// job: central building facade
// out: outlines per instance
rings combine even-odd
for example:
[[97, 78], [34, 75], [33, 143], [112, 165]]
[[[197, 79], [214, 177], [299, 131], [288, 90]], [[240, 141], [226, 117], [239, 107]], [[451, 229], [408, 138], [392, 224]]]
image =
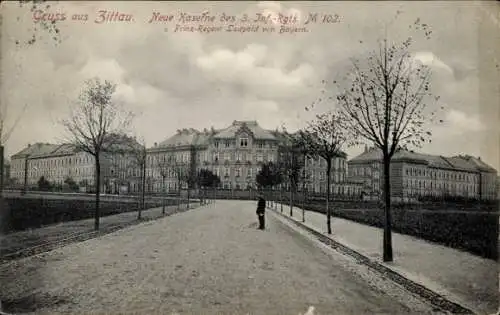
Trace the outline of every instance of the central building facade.
[[[256, 121], [239, 121], [235, 120], [230, 126], [217, 130], [213, 128], [200, 131], [191, 128], [187, 129], [177, 130], [176, 134], [148, 149], [146, 188], [150, 192], [161, 192], [164, 186], [167, 191], [175, 191], [179, 188], [187, 188], [187, 182], [180, 179], [179, 175], [206, 169], [217, 175], [221, 181], [221, 189], [244, 190], [257, 188], [255, 178], [264, 163], [278, 161], [279, 149], [283, 142], [283, 134], [276, 130], [263, 129]], [[305, 185], [300, 183], [298, 189], [306, 189], [313, 192], [324, 193], [327, 185], [326, 170], [326, 163], [320, 158], [305, 160]], [[333, 159], [332, 163], [331, 180], [331, 191], [335, 194], [353, 195], [360, 194], [361, 185], [351, 184], [346, 180], [347, 167], [346, 156]]]
[[188, 172], [203, 169], [210, 170], [221, 179], [221, 188], [228, 189], [247, 189], [255, 187], [255, 176], [259, 171], [262, 164], [271, 161], [275, 162], [277, 158], [279, 141], [275, 131], [268, 130], [259, 126], [256, 121], [234, 121], [229, 127], [217, 130], [213, 129], [200, 131], [191, 128], [178, 130], [176, 134], [148, 150], [147, 176], [150, 178], [148, 188], [154, 191], [161, 191], [165, 179], [166, 190], [177, 190], [180, 185], [183, 189], [188, 184], [178, 178], [179, 171]]

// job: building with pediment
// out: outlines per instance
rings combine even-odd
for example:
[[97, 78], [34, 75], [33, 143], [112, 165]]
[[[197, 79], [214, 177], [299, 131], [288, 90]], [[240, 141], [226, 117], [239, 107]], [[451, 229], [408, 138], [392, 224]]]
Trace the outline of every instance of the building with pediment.
[[177, 190], [179, 186], [184, 187], [188, 184], [177, 179], [175, 169], [183, 167], [185, 171], [189, 170], [193, 171], [201, 169], [208, 169], [221, 178], [221, 188], [228, 189], [247, 189], [255, 186], [255, 176], [260, 169], [261, 164], [268, 161], [276, 161], [279, 141], [275, 135], [275, 131], [268, 130], [259, 126], [256, 121], [235, 121], [226, 128], [216, 130], [212, 128], [199, 131], [191, 128], [179, 130], [172, 136], [148, 150], [147, 175], [150, 179], [149, 189], [155, 191], [161, 191], [163, 177], [161, 173], [168, 174], [165, 178], [167, 190]]
[[[231, 125], [221, 129], [210, 128], [201, 131], [191, 128], [179, 129], [174, 135], [147, 149], [146, 166], [146, 193], [174, 192], [187, 187], [186, 175], [194, 174], [201, 169], [208, 169], [221, 179], [221, 189], [230, 190], [248, 190], [257, 188], [255, 179], [264, 162], [277, 162], [285, 138], [280, 132], [263, 128], [255, 121], [235, 121]], [[69, 144], [49, 144], [37, 143], [26, 148], [11, 157], [11, 174], [21, 188], [25, 185], [35, 187], [41, 176], [54, 184], [62, 185], [67, 178], [71, 178], [81, 186], [92, 187], [95, 177], [95, 167], [93, 157]], [[101, 158], [102, 192], [115, 193], [125, 185], [128, 191], [134, 193], [140, 191], [140, 170], [130, 154], [112, 154]], [[310, 192], [325, 193], [327, 185], [326, 163], [321, 157], [305, 159], [304, 176], [306, 180], [299, 183], [298, 190], [306, 190]], [[360, 196], [362, 184], [349, 181], [347, 177], [347, 155], [332, 160], [331, 183], [331, 192], [335, 195]]]
[[[164, 180], [166, 191], [176, 191], [179, 187], [186, 188], [188, 183], [178, 179], [176, 175], [181, 168], [185, 172], [194, 172], [200, 169], [208, 169], [221, 178], [221, 189], [246, 190], [256, 187], [255, 177], [264, 162], [278, 162], [279, 147], [283, 141], [282, 135], [276, 130], [263, 129], [256, 121], [241, 121], [235, 120], [230, 126], [217, 130], [213, 128], [200, 131], [191, 128], [179, 130], [172, 136], [148, 149], [147, 172], [147, 185], [148, 191], [161, 192]], [[361, 194], [361, 185], [348, 181], [346, 177], [347, 171], [346, 155], [333, 160], [331, 190], [334, 194], [357, 195]], [[306, 182], [305, 186], [301, 185], [297, 188], [320, 193], [326, 192], [326, 163], [320, 158], [307, 159], [305, 164]]]

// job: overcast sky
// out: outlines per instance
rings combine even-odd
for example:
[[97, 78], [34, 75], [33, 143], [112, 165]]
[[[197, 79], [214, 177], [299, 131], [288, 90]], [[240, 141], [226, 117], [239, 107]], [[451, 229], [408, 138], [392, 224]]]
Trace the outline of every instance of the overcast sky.
[[[33, 16], [28, 8], [20, 8], [16, 1], [3, 3], [1, 103], [8, 111], [7, 125], [12, 124], [26, 103], [28, 107], [6, 145], [6, 152], [9, 156], [32, 142], [57, 142], [64, 131], [57, 122], [68, 114], [69, 106], [81, 89], [83, 81], [96, 76], [117, 83], [117, 99], [137, 113], [133, 133], [144, 138], [149, 146], [170, 136], [179, 128], [222, 128], [237, 120], [257, 120], [262, 127], [273, 129], [284, 124], [290, 129], [302, 127], [312, 114], [304, 111], [304, 107], [320, 96], [321, 80], [331, 78], [345, 70], [350, 58], [376, 48], [375, 41], [386, 34], [390, 40], [399, 40], [411, 35], [415, 38], [414, 57], [433, 68], [433, 90], [445, 106], [444, 124], [434, 129], [433, 142], [422, 149], [424, 153], [451, 155], [462, 153], [480, 156], [495, 168], [499, 169], [499, 121], [498, 58], [499, 8], [497, 3], [453, 2], [265, 2], [75, 2], [54, 3], [46, 12], [66, 14], [67, 20], [57, 23], [63, 43], [56, 45], [47, 31], [36, 32], [42, 38], [32, 45], [15, 45], [16, 40], [24, 41], [30, 38]], [[219, 20], [222, 14], [254, 17], [256, 13], [274, 14], [278, 12], [297, 15], [302, 25], [310, 13], [336, 14], [341, 18], [338, 23], [308, 25], [308, 33], [280, 34], [223, 32], [207, 34], [174, 31], [179, 12], [196, 14], [206, 9]], [[95, 24], [99, 9], [132, 14], [134, 21]], [[408, 28], [418, 17], [433, 30], [432, 39], [424, 40]], [[148, 23], [155, 11], [176, 16], [171, 23]], [[73, 14], [89, 15], [87, 22], [70, 20]], [[360, 147], [347, 150], [351, 158], [359, 153]], [[336, 104], [323, 104], [325, 108]]]

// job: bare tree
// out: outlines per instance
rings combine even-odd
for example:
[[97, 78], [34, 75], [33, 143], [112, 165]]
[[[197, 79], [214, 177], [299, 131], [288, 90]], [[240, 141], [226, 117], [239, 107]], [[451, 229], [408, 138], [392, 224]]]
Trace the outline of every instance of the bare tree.
[[283, 139], [278, 151], [278, 163], [281, 174], [287, 181], [289, 185], [289, 196], [290, 216], [293, 216], [294, 195], [297, 191], [297, 188], [301, 179], [301, 175], [305, 160], [304, 153], [300, 139], [302, 138], [290, 134], [285, 131], [283, 133]]
[[[300, 180], [302, 183], [302, 222], [305, 222], [305, 210], [307, 199], [307, 191], [306, 186], [310, 181], [310, 174], [307, 172], [306, 165], [304, 162], [304, 167], [301, 174]], [[304, 156], [307, 157], [307, 155]]]
[[190, 194], [192, 189], [199, 189], [198, 170], [197, 172], [198, 160], [198, 155], [199, 151], [196, 145], [191, 145], [189, 153], [189, 162], [187, 165], [186, 175], [187, 191], [187, 198], [188, 208], [189, 210]]
[[210, 187], [214, 188], [218, 186], [220, 183], [220, 178], [211, 171], [207, 169], [200, 169], [198, 173], [197, 178], [198, 184], [203, 193], [200, 199], [202, 204], [207, 201], [208, 197], [206, 190]]
[[162, 179], [162, 192], [164, 196], [163, 199], [162, 209], [162, 213], [165, 214], [165, 209], [166, 187], [166, 178], [173, 178], [176, 163], [175, 156], [171, 152], [170, 154], [159, 156], [156, 160], [156, 166]]
[[95, 192], [96, 196], [95, 207], [95, 229], [99, 230], [99, 222], [100, 214], [99, 207], [101, 184], [101, 155], [107, 152], [111, 152], [116, 144], [121, 142], [124, 139], [115, 135], [123, 134], [125, 130], [131, 122], [132, 114], [122, 109], [112, 98], [117, 86], [108, 81], [101, 82], [99, 78], [88, 80], [80, 96], [76, 107], [71, 109], [70, 117], [62, 121], [62, 123], [76, 148], [85, 152], [93, 156], [95, 161]]
[[[176, 159], [174, 163], [173, 170], [175, 178], [177, 182], [178, 192], [178, 209], [180, 209], [180, 207], [182, 199], [182, 187], [186, 184], [188, 183], [189, 173], [189, 168], [188, 164], [182, 161], [183, 160]], [[189, 199], [188, 202], [187, 207], [189, 207]]]
[[332, 159], [339, 157], [346, 157], [346, 155], [342, 150], [348, 139], [347, 130], [344, 121], [337, 111], [333, 110], [326, 113], [317, 115], [315, 120], [311, 121], [306, 129], [299, 132], [301, 140], [306, 149], [307, 154], [314, 157], [318, 156], [324, 159], [326, 163], [327, 188], [326, 203], [327, 227], [328, 234], [332, 234], [331, 225], [331, 211], [329, 206], [331, 187], [331, 177]]
[[130, 154], [132, 167], [133, 171], [138, 169], [139, 173], [140, 185], [140, 203], [138, 211], [138, 215], [137, 219], [140, 220], [142, 216], [142, 210], [145, 210], [146, 206], [145, 201], [146, 170], [147, 154], [147, 149], [146, 144], [144, 138], [138, 141], [134, 137], [133, 141], [128, 142], [128, 153]]
[[393, 256], [391, 234], [391, 217], [390, 166], [392, 157], [396, 151], [409, 145], [421, 147], [423, 143], [430, 139], [431, 133], [426, 127], [428, 122], [434, 122], [435, 112], [427, 109], [428, 99], [437, 101], [440, 97], [433, 97], [430, 91], [430, 68], [414, 60], [409, 50], [413, 40], [409, 39], [399, 44], [390, 44], [385, 40], [379, 42], [379, 49], [369, 55], [362, 65], [359, 60], [353, 60], [352, 81], [349, 86], [338, 95], [337, 99], [341, 106], [346, 123], [354, 139], [365, 140], [370, 142], [382, 152], [383, 158], [385, 214], [385, 224], [383, 242], [383, 261], [393, 261]]

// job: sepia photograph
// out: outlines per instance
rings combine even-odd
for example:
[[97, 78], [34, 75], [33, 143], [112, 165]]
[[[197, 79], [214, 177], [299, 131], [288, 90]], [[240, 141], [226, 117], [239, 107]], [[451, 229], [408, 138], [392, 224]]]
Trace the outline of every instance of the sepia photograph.
[[500, 1], [73, 1], [13, 0], [0, 3], [0, 315], [29, 314], [220, 314], [236, 315], [449, 314], [500, 315], [499, 262], [500, 130]]

